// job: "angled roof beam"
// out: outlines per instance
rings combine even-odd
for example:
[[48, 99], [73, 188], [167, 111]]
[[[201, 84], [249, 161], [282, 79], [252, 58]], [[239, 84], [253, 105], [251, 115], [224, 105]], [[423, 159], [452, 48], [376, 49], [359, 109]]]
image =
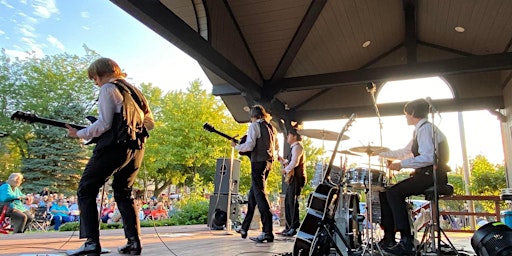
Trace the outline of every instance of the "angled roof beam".
[[292, 63], [307, 37], [318, 18], [325, 5], [328, 0], [316, 0], [312, 1], [303, 19], [291, 41], [286, 51], [282, 57], [279, 64], [271, 78], [270, 85], [282, 79]]
[[227, 59], [213, 48], [208, 41], [201, 37], [199, 33], [194, 30], [171, 11], [157, 0], [110, 0], [115, 4], [163, 37], [220, 77], [239, 90], [246, 93], [252, 98], [256, 100], [261, 98], [261, 86], [253, 80]]
[[306, 89], [328, 88], [365, 83], [376, 81], [385, 81], [409, 79], [424, 77], [476, 72], [492, 71], [512, 69], [512, 53], [503, 53], [499, 54], [473, 56], [444, 60], [383, 67], [356, 70], [325, 74], [288, 78], [283, 79], [279, 84], [279, 91], [290, 91]]

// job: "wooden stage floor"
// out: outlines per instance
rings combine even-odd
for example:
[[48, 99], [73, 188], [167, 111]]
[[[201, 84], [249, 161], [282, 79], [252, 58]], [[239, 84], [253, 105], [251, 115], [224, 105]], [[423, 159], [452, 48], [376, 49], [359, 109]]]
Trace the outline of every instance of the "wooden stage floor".
[[[293, 239], [287, 239], [276, 236], [274, 243], [266, 244], [258, 244], [248, 239], [242, 239], [233, 230], [230, 235], [227, 231], [211, 231], [204, 225], [191, 225], [189, 226], [181, 226], [146, 228], [142, 229], [143, 255], [156, 255], [160, 256], [167, 255], [190, 256], [206, 255], [225, 256], [250, 255], [279, 255], [293, 251]], [[82, 245], [83, 241], [78, 238], [78, 232], [54, 232], [50, 231], [19, 234], [0, 235], [0, 255], [51, 255], [60, 253], [70, 249], [76, 249]], [[119, 255], [116, 248], [123, 245], [125, 241], [122, 230], [101, 230], [101, 241], [102, 247], [113, 251], [107, 255]], [[448, 237], [458, 250], [473, 252], [470, 242], [472, 234], [468, 233], [447, 233]], [[260, 232], [250, 231], [248, 236], [257, 236]], [[274, 232], [281, 230], [281, 227], [274, 227]]]

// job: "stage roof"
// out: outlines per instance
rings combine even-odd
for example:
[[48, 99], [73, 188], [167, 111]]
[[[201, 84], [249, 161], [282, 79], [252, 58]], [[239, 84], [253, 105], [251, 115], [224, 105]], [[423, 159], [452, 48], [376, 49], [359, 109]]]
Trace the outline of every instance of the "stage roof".
[[[198, 61], [213, 84], [213, 94], [221, 97], [235, 119], [240, 122], [249, 121], [245, 107], [257, 103], [264, 104], [276, 118], [301, 121], [347, 118], [353, 111], [360, 117], [376, 116], [367, 88], [368, 83], [375, 82], [378, 91], [386, 81], [435, 76], [440, 76], [450, 85], [455, 99], [433, 101], [440, 111], [493, 110], [504, 108], [503, 88], [512, 80], [512, 0], [473, 0], [227, 0], [110, 0]], [[380, 112], [384, 116], [402, 114], [403, 103], [379, 104]]]

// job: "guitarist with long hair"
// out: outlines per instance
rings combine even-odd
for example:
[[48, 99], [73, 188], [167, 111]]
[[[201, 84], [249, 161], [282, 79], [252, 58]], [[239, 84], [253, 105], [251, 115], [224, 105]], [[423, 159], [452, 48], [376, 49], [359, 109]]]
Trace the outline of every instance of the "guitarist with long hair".
[[272, 243], [274, 239], [272, 223], [272, 215], [266, 191], [266, 180], [271, 169], [275, 153], [278, 147], [277, 138], [277, 131], [269, 122], [269, 115], [261, 105], [256, 105], [251, 108], [250, 113], [252, 123], [249, 127], [247, 134], [247, 138], [245, 142], [240, 144], [235, 143], [235, 141], [231, 141], [231, 145], [237, 150], [241, 152], [246, 152], [251, 151], [250, 160], [251, 158], [251, 185], [248, 197], [248, 210], [241, 227], [238, 231], [244, 239], [247, 237], [249, 227], [253, 217], [256, 204], [261, 214], [261, 219], [263, 226], [263, 232], [257, 237], [249, 238], [252, 240], [261, 243], [265, 241]]
[[286, 226], [281, 235], [284, 236], [295, 236], [300, 225], [299, 214], [299, 207], [298, 198], [306, 182], [307, 176], [305, 168], [305, 156], [301, 136], [294, 127], [288, 131], [287, 139], [287, 143], [290, 144], [290, 154], [288, 154], [287, 159], [279, 158], [284, 167], [280, 172], [287, 177], [288, 186], [285, 195], [285, 210]]
[[86, 139], [98, 138], [97, 143], [82, 175], [77, 191], [77, 195], [80, 213], [80, 238], [87, 238], [85, 242], [79, 249], [67, 252], [68, 255], [100, 255], [101, 249], [99, 238], [99, 221], [96, 200], [100, 188], [112, 175], [114, 178], [112, 184], [115, 200], [122, 216], [124, 232], [128, 243], [124, 246], [117, 249], [120, 254], [140, 255], [142, 248], [140, 240], [140, 225], [135, 204], [132, 195], [132, 188], [143, 160], [145, 139], [150, 135], [146, 132], [154, 127], [154, 121], [151, 111], [143, 94], [135, 87], [124, 80], [126, 75], [114, 60], [106, 58], [100, 58], [92, 63], [88, 69], [88, 76], [100, 89], [98, 103], [99, 119], [86, 128], [78, 130], [70, 125], [66, 125], [70, 137]]

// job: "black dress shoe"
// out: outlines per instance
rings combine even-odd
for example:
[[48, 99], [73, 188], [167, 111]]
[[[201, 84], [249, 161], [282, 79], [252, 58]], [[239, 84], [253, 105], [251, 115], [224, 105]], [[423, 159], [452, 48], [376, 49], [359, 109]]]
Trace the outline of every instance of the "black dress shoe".
[[257, 237], [251, 237], [250, 239], [258, 243], [262, 243], [266, 241], [269, 243], [273, 242], [274, 238], [273, 234], [270, 234], [263, 232]]
[[84, 255], [95, 256], [99, 256], [101, 253], [101, 247], [99, 241], [94, 240], [92, 239], [88, 239], [79, 249], [75, 250], [69, 250], [65, 253], [69, 256], [77, 256]]
[[405, 256], [411, 256], [415, 255], [414, 248], [414, 246], [412, 238], [402, 238], [399, 243], [398, 242], [395, 246], [388, 248], [384, 248], [384, 250], [387, 254]]
[[396, 239], [388, 238], [384, 237], [383, 239], [378, 242], [378, 245], [381, 249], [390, 248], [396, 245], [398, 243], [394, 240]]
[[294, 229], [292, 228], [290, 229], [286, 232], [284, 232], [281, 234], [282, 236], [291, 237], [295, 235], [296, 235], [297, 231]]
[[142, 247], [139, 238], [131, 237], [132, 238], [128, 238], [128, 241], [126, 245], [118, 248], [118, 252], [121, 254], [136, 255], [140, 255], [141, 253]]

